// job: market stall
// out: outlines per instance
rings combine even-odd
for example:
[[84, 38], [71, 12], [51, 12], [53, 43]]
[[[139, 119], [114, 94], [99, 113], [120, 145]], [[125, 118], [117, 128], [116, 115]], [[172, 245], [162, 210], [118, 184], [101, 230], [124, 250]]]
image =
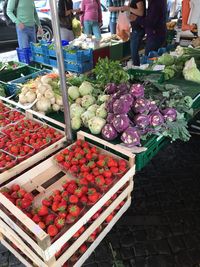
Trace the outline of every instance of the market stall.
[[[119, 61], [112, 60], [125, 58], [130, 44], [121, 42], [107, 45], [97, 50], [73, 48], [61, 42], [57, 20], [56, 4], [51, 0], [51, 7], [55, 20], [54, 28], [55, 44], [32, 44], [33, 59], [37, 62], [58, 68], [58, 73], [53, 69], [38, 69], [26, 66], [16, 66], [16, 70], [0, 72], [1, 99], [0, 108], [0, 155], [1, 159], [0, 190], [0, 229], [1, 243], [11, 251], [25, 266], [81, 266], [131, 204], [131, 194], [134, 184], [133, 178], [135, 170], [140, 171], [161, 148], [170, 142], [178, 140], [189, 141], [188, 122], [200, 105], [200, 73], [198, 69], [200, 57], [200, 48], [192, 48], [184, 49], [179, 47], [172, 54], [166, 47], [152, 52], [146, 59], [148, 64], [139, 69], [134, 68], [129, 64], [123, 68]], [[79, 75], [89, 68], [91, 73]]]

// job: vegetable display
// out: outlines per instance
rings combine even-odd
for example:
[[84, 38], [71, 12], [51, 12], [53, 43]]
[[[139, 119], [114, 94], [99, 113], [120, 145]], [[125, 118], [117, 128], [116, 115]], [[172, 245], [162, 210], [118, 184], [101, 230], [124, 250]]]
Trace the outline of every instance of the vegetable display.
[[[106, 108], [108, 113], [107, 122], [102, 130], [102, 137], [108, 140], [113, 140], [118, 137], [120, 137], [122, 142], [129, 146], [137, 146], [141, 144], [141, 140], [145, 139], [152, 134], [168, 136], [173, 140], [180, 139], [184, 141], [188, 140], [190, 136], [187, 129], [187, 123], [179, 123], [180, 121], [184, 121], [185, 119], [182, 114], [191, 112], [192, 99], [188, 97], [184, 97], [180, 90], [176, 88], [170, 90], [168, 86], [169, 92], [163, 91], [160, 96], [160, 99], [154, 92], [149, 90], [148, 84], [147, 82], [145, 87], [141, 84], [126, 85], [126, 90], [124, 90], [125, 86], [120, 85], [114, 86], [114, 84], [108, 84], [104, 89], [111, 92], [109, 100], [106, 103]], [[179, 133], [182, 126], [183, 134]], [[113, 90], [107, 90], [111, 88]], [[176, 130], [175, 127], [179, 127]]]
[[62, 99], [59, 87], [59, 76], [54, 73], [50, 73], [45, 75], [35, 78], [37, 79], [31, 80], [29, 81], [22, 86], [21, 91], [19, 95], [19, 102], [24, 105], [28, 104], [35, 103], [33, 109], [42, 113], [46, 113], [52, 111], [57, 111], [61, 110], [63, 106]]

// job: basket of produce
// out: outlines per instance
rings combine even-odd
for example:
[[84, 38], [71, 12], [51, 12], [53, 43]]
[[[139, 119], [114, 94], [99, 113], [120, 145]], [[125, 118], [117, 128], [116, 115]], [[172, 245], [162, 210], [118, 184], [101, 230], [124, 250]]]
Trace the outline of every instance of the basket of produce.
[[[61, 266], [65, 263], [69, 266], [81, 266], [130, 205], [131, 201], [131, 192], [133, 188], [133, 176], [135, 172], [134, 159], [134, 155], [128, 152], [125, 154], [127, 159], [124, 159], [84, 141], [85, 135], [83, 132], [79, 132], [77, 141], [71, 145], [27, 172], [16, 178], [15, 182], [11, 182], [4, 187], [0, 189], [0, 203], [1, 207], [0, 214], [0, 230], [2, 237], [1, 242], [27, 266], [35, 264], [41, 266]], [[103, 157], [109, 159], [108, 164], [121, 166], [121, 164], [126, 164], [128, 170], [104, 193], [88, 180], [80, 176], [75, 179], [71, 173], [65, 172], [54, 162], [65, 153], [69, 152], [66, 156], [66, 162], [70, 162], [68, 156], [70, 152], [74, 154], [81, 150], [84, 152], [83, 157], [88, 162], [87, 156], [88, 148], [96, 159], [96, 171], [103, 169], [97, 163]], [[89, 172], [91, 175], [94, 169], [90, 168]], [[110, 178], [103, 174], [105, 180]], [[94, 137], [90, 135], [89, 139]], [[13, 199], [16, 194], [17, 198]], [[89, 205], [92, 201], [93, 205]], [[123, 153], [123, 151], [117, 151]]]

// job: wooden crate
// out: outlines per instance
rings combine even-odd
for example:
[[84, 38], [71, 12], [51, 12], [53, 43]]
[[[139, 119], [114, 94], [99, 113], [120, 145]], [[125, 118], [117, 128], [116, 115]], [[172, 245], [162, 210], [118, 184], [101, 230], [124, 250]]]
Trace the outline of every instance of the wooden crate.
[[[51, 124], [51, 127], [55, 128], [56, 130], [61, 132], [63, 134], [63, 138], [62, 138], [56, 142], [45, 148], [39, 152], [35, 154], [29, 158], [23, 161], [12, 168], [2, 173], [0, 173], [0, 185], [1, 185], [22, 172], [23, 171], [50, 155], [64, 146], [64, 141], [65, 143], [66, 139], [64, 132], [65, 125], [40, 113], [34, 111], [29, 109], [30, 110], [24, 110], [23, 108], [13, 101], [10, 101], [9, 99], [4, 102], [11, 104], [16, 108], [21, 108], [23, 113], [24, 113], [26, 118], [31, 119], [35, 121], [37, 121], [41, 123], [41, 120], [44, 120], [44, 123]], [[61, 129], [63, 130], [58, 130]]]
[[[124, 176], [114, 184], [112, 188], [102, 196], [100, 200], [90, 208], [86, 209], [82, 217], [64, 232], [55, 242], [51, 243], [49, 235], [45, 232], [4, 196], [0, 192], [0, 203], [3, 207], [0, 211], [0, 231], [2, 239], [1, 242], [16, 255], [19, 259], [23, 258], [16, 249], [12, 248], [7, 240], [9, 240], [13, 243], [28, 257], [27, 266], [31, 266], [32, 262], [38, 266], [48, 267], [46, 266], [58, 267], [62, 266], [77, 250], [88, 238], [94, 231], [121, 202], [121, 201], [126, 200], [125, 204], [119, 211], [112, 220], [85, 253], [74, 266], [80, 266], [89, 255], [104, 237], [129, 206], [131, 201], [131, 192], [133, 188], [133, 176], [135, 172], [134, 158], [133, 154], [125, 151], [127, 158], [129, 156], [130, 168]], [[36, 203], [40, 202], [44, 197], [49, 195], [53, 190], [62, 188], [62, 181], [67, 179], [65, 177], [73, 179], [69, 174], [62, 173], [58, 166], [55, 165], [54, 158], [52, 157], [18, 177], [15, 182], [11, 182], [6, 186], [10, 187], [12, 184], [17, 183], [25, 188], [29, 192], [38, 190], [38, 194], [35, 200]], [[91, 217], [122, 187], [124, 187], [123, 190], [113, 202], [103, 212], [85, 231], [77, 240], [73, 242], [69, 248], [59, 257], [55, 259], [55, 253], [59, 251], [64, 244], [84, 225], [88, 222]], [[51, 181], [51, 178], [55, 177], [56, 174], [60, 177], [57, 181], [45, 188], [44, 185]], [[20, 227], [18, 223], [27, 227], [35, 238], [33, 238], [29, 235]], [[78, 132], [78, 138], [81, 139], [85, 138], [85, 134], [82, 132]], [[121, 158], [109, 152], [107, 152], [116, 158]], [[11, 211], [11, 215], [5, 211]], [[104, 155], [106, 152], [104, 149], [103, 151]], [[125, 153], [118, 150], [117, 152]], [[127, 184], [129, 184], [125, 187], [123, 186]]]

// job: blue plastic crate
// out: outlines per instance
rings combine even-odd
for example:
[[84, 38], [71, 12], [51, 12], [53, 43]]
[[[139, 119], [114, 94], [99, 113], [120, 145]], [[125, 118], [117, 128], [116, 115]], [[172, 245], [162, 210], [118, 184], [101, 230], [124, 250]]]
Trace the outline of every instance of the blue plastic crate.
[[158, 57], [158, 52], [156, 51], [150, 51], [148, 55], [148, 58]]
[[65, 70], [68, 71], [79, 73], [82, 74], [80, 73], [84, 73], [92, 69], [93, 67], [93, 63], [91, 62], [87, 62], [79, 64], [76, 64], [65, 62]]
[[32, 56], [31, 49], [29, 48], [16, 48], [18, 58], [19, 62], [24, 62], [22, 63], [30, 64], [30, 63], [32, 60]]
[[33, 55], [36, 54], [44, 55], [48, 55], [48, 48], [47, 44], [45, 44], [41, 42], [39, 47], [38, 45], [37, 45], [33, 43], [30, 44], [31, 50]]
[[75, 50], [75, 53], [71, 53], [66, 50], [63, 50], [64, 58], [67, 62], [70, 62], [81, 63], [90, 61], [93, 62], [93, 51], [92, 49], [82, 50], [75, 48], [69, 50]]
[[167, 52], [167, 51], [166, 47], [162, 47], [158, 49], [158, 55], [161, 56], [165, 53]]
[[50, 58], [49, 61], [49, 65], [53, 67], [57, 67], [57, 60], [55, 59]]
[[34, 62], [39, 62], [37, 63], [45, 64], [49, 65], [49, 57], [44, 55], [33, 54], [33, 56], [32, 57]]

